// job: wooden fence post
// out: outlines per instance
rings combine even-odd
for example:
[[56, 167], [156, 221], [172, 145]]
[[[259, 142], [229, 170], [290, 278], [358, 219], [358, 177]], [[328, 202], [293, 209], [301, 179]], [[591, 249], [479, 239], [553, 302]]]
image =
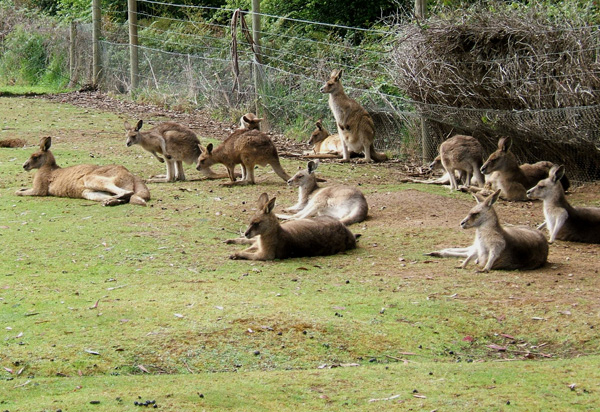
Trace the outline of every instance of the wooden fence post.
[[96, 86], [98, 85], [100, 70], [100, 55], [99, 42], [101, 26], [101, 15], [100, 0], [92, 0], [92, 44], [92, 84]]
[[139, 73], [138, 48], [137, 12], [137, 0], [128, 0], [128, 10], [129, 30], [130, 52], [130, 80], [131, 82], [130, 93], [138, 88]]

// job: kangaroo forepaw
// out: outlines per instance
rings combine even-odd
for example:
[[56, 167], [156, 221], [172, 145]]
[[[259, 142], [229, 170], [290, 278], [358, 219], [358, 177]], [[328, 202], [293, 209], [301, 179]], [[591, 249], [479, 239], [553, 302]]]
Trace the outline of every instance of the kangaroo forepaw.
[[163, 158], [159, 157], [157, 157], [157, 159], [160, 163], [164, 163], [165, 161]]

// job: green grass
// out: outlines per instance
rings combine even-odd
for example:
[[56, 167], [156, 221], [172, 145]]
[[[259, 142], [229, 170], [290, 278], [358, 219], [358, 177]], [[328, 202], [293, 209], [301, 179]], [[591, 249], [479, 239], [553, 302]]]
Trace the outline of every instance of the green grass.
[[[222, 243], [244, 230], [261, 191], [277, 196], [277, 208], [294, 204], [297, 194], [267, 168], [257, 169], [258, 186], [225, 188], [217, 181], [200, 181], [200, 174], [188, 166], [185, 173], [194, 180], [172, 184], [149, 184], [152, 198], [147, 209], [131, 205], [109, 208], [81, 199], [16, 197], [14, 191], [31, 185], [33, 175], [20, 167], [35, 147], [0, 150], [0, 241], [3, 250], [0, 271], [0, 411], [38, 411], [137, 410], [132, 402], [155, 399], [162, 410], [460, 410], [593, 410], [600, 403], [597, 274], [587, 271], [596, 261], [593, 246], [553, 246], [552, 267], [536, 271], [481, 274], [455, 269], [456, 260], [431, 261], [422, 253], [440, 245], [469, 242], [473, 233], [456, 229], [457, 221], [444, 222], [444, 210], [430, 212], [425, 200], [448, 203], [458, 210], [469, 210], [471, 197], [434, 186], [398, 184], [394, 166], [323, 164], [318, 171], [331, 182], [360, 183], [371, 204], [371, 220], [351, 227], [362, 235], [359, 249], [337, 256], [269, 262], [232, 261], [226, 257], [239, 247]], [[125, 148], [122, 124], [126, 116], [33, 99], [0, 98], [1, 138], [20, 137], [35, 146], [41, 136], [53, 136], [53, 151], [60, 165], [120, 163], [142, 177], [164, 172], [164, 167], [139, 147]], [[502, 205], [505, 216], [531, 220], [533, 211], [518, 205]], [[283, 159], [284, 169], [295, 170], [305, 162]], [[488, 348], [491, 343], [507, 347], [505, 352]], [[396, 195], [403, 203], [388, 203]]]

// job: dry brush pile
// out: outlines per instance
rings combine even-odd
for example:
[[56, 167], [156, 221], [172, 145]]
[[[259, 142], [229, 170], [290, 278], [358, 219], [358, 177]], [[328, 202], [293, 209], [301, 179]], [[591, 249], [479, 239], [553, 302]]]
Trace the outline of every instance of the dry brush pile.
[[503, 11], [480, 11], [458, 16], [434, 17], [419, 25], [399, 25], [396, 31], [398, 40], [391, 54], [391, 74], [396, 85], [412, 99], [421, 103], [417, 107], [425, 117], [431, 119], [440, 140], [455, 132], [474, 134], [490, 151], [500, 136], [511, 135], [517, 144], [514, 149], [524, 162], [544, 159], [567, 164], [569, 170], [577, 170], [578, 177], [585, 179], [600, 178], [600, 133], [597, 126], [600, 115], [600, 56], [600, 36], [597, 26], [566, 20], [558, 21], [537, 10], [521, 11], [507, 8]]

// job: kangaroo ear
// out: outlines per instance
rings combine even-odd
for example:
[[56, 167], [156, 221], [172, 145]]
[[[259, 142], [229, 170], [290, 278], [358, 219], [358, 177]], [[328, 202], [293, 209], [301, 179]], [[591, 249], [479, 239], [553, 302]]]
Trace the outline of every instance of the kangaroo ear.
[[276, 197], [271, 198], [266, 204], [263, 209], [266, 214], [271, 213], [275, 205]]
[[124, 121], [124, 127], [126, 131], [127, 129], [127, 131], [131, 129], [131, 125], [126, 121]]
[[317, 124], [315, 124], [318, 129], [321, 130], [322, 130], [322, 120], [320, 119], [315, 123]]
[[259, 196], [257, 204], [259, 209], [263, 209], [264, 207], [267, 203], [269, 199], [267, 193], [263, 193]]
[[309, 161], [307, 165], [307, 170], [308, 168], [309, 173], [313, 173], [317, 168], [319, 164], [317, 160], [317, 162], [313, 161]]
[[198, 146], [200, 153], [203, 153], [205, 149], [201, 146], [201, 144], [196, 145]]
[[335, 80], [338, 81], [341, 79], [343, 71], [344, 70], [340, 69], [336, 71], [338, 72], [337, 73], [335, 77]]
[[556, 165], [551, 168], [549, 175], [551, 178], [553, 182], [556, 182], [563, 178], [565, 172], [565, 168], [564, 165], [556, 166]]
[[499, 149], [504, 152], [507, 152], [510, 148], [512, 144], [512, 139], [511, 139], [508, 137], [504, 137], [500, 139], [498, 143], [498, 149]]
[[209, 155], [212, 154], [213, 146], [213, 144], [211, 143], [209, 143], [206, 148], [206, 152], [207, 151]]
[[139, 120], [136, 126], [135, 131], [137, 131], [141, 130], [141, 129], [143, 125], [143, 120]]
[[51, 137], [49, 136], [45, 136], [47, 137], [43, 137], [40, 141], [40, 150], [44, 152], [49, 150], [51, 146]]
[[485, 200], [486, 204], [488, 207], [493, 205], [498, 199], [501, 192], [501, 190], [499, 189], [487, 198]]

